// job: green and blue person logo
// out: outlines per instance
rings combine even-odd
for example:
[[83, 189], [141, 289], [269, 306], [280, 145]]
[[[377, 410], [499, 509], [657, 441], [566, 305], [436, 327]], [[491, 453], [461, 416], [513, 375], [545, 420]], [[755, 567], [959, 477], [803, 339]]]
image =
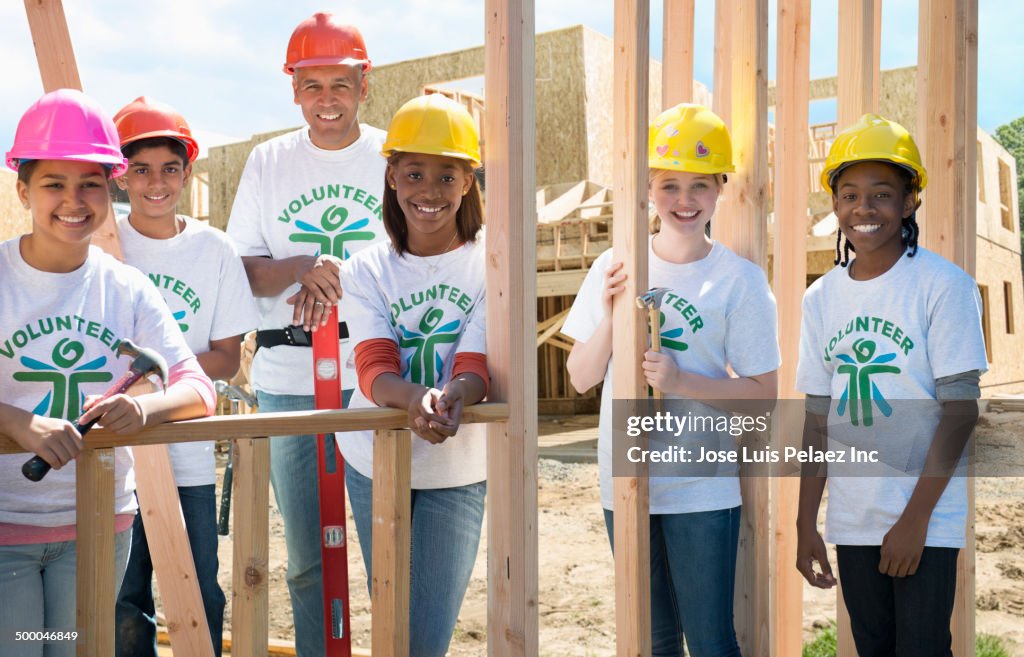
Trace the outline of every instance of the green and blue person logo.
[[332, 255], [343, 260], [348, 259], [351, 255], [347, 247], [348, 243], [358, 241], [372, 241], [375, 237], [375, 232], [363, 229], [369, 225], [370, 218], [364, 218], [345, 225], [349, 217], [348, 209], [340, 206], [331, 205], [322, 213], [319, 227], [302, 220], [296, 220], [294, 225], [302, 231], [290, 235], [288, 240], [298, 243], [310, 243], [318, 245], [318, 254]]
[[51, 355], [52, 364], [40, 361], [27, 356], [20, 356], [20, 363], [30, 371], [20, 371], [13, 374], [15, 380], [21, 382], [43, 382], [51, 384], [52, 388], [38, 403], [32, 412], [37, 415], [58, 418], [75, 419], [81, 415], [85, 395], [81, 387], [84, 383], [99, 383], [112, 381], [113, 374], [100, 370], [106, 365], [107, 359], [105, 355], [84, 363], [79, 364], [85, 352], [84, 344], [64, 337], [53, 349]]
[[188, 332], [189, 328], [188, 324], [183, 321], [186, 316], [186, 310], [181, 310], [173, 313], [173, 318], [178, 324], [180, 330], [182, 334]]
[[441, 325], [444, 317], [444, 312], [437, 308], [432, 308], [425, 313], [418, 326], [419, 331], [413, 331], [400, 324], [396, 325], [400, 333], [399, 347], [403, 349], [414, 348], [413, 353], [406, 359], [404, 368], [412, 382], [429, 387], [434, 387], [444, 368], [444, 362], [437, 352], [438, 345], [453, 343], [457, 340], [461, 321], [457, 319]]
[[848, 406], [851, 424], [857, 427], [861, 422], [866, 428], [873, 425], [873, 406], [877, 406], [879, 411], [886, 417], [891, 416], [893, 409], [881, 392], [872, 377], [884, 373], [897, 374], [902, 370], [894, 365], [885, 365], [896, 358], [895, 352], [874, 357], [876, 349], [876, 342], [862, 338], [855, 341], [852, 346], [854, 357], [844, 354], [835, 354], [844, 364], [837, 366], [837, 373], [848, 375], [849, 379], [840, 399], [837, 410], [839, 416], [844, 416]]
[[663, 349], [671, 349], [677, 351], [686, 351], [688, 348], [688, 344], [678, 339], [682, 337], [684, 333], [683, 327], [679, 327], [665, 331], [663, 326], [666, 322], [666, 313], [660, 312], [660, 319], [659, 326], [661, 345]]

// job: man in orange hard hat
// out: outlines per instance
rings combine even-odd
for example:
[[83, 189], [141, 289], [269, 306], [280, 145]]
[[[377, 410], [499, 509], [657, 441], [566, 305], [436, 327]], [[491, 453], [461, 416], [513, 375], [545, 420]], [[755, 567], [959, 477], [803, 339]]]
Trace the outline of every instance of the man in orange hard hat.
[[[261, 412], [308, 410], [315, 408], [311, 329], [322, 324], [341, 295], [339, 274], [341, 261], [384, 238], [382, 207], [385, 161], [378, 155], [386, 134], [358, 122], [358, 105], [367, 98], [370, 61], [360, 31], [330, 14], [318, 13], [298, 24], [288, 44], [284, 72], [291, 76], [294, 102], [301, 107], [306, 126], [260, 144], [251, 153], [240, 180], [227, 231], [237, 245], [261, 313], [256, 352], [251, 373]], [[301, 657], [324, 657], [325, 643], [316, 442], [311, 436], [281, 436], [271, 440], [271, 480], [284, 521], [288, 558], [287, 581], [292, 601], [297, 653]], [[350, 355], [347, 326], [340, 324], [343, 400], [346, 403], [356, 382], [355, 370], [346, 368]]]

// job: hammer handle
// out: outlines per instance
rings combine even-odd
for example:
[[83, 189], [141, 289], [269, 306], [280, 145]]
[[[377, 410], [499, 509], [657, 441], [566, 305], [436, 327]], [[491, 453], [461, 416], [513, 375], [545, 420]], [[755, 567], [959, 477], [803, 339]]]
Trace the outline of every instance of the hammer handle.
[[[133, 370], [129, 370], [104, 393], [97, 403], [117, 394], [122, 394], [143, 377], [144, 373]], [[31, 481], [38, 482], [50, 471], [51, 467], [42, 457], [36, 455], [24, 463], [22, 469], [23, 475]], [[79, 420], [74, 420], [73, 425], [80, 435], [84, 436], [97, 422], [98, 417], [82, 425]]]

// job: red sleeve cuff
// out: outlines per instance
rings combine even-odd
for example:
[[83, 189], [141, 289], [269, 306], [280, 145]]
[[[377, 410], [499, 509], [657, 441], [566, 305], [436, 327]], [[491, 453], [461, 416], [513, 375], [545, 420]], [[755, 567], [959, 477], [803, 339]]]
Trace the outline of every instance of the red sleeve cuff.
[[454, 361], [452, 377], [455, 377], [461, 374], [473, 374], [479, 377], [484, 384], [484, 397], [486, 398], [489, 389], [490, 379], [488, 370], [486, 355], [481, 353], [466, 352], [456, 354]]
[[374, 380], [383, 373], [391, 373], [401, 376], [400, 361], [398, 345], [393, 340], [385, 338], [377, 338], [360, 342], [355, 348], [355, 362], [360, 390], [367, 399], [375, 403], [372, 396], [372, 388]]

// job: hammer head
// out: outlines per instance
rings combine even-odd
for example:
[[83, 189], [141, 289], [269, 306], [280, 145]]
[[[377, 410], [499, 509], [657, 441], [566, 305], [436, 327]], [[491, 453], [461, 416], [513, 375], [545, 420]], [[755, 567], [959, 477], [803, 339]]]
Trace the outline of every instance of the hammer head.
[[133, 358], [129, 368], [132, 372], [144, 377], [154, 374], [159, 376], [162, 387], [166, 388], [168, 380], [168, 369], [165, 359], [157, 352], [151, 349], [137, 346], [128, 339], [124, 339], [118, 344], [117, 353], [121, 355], [127, 355]]
[[660, 309], [661, 303], [664, 296], [669, 290], [669, 288], [661, 287], [652, 288], [636, 298], [636, 303], [639, 308], [644, 309]]

